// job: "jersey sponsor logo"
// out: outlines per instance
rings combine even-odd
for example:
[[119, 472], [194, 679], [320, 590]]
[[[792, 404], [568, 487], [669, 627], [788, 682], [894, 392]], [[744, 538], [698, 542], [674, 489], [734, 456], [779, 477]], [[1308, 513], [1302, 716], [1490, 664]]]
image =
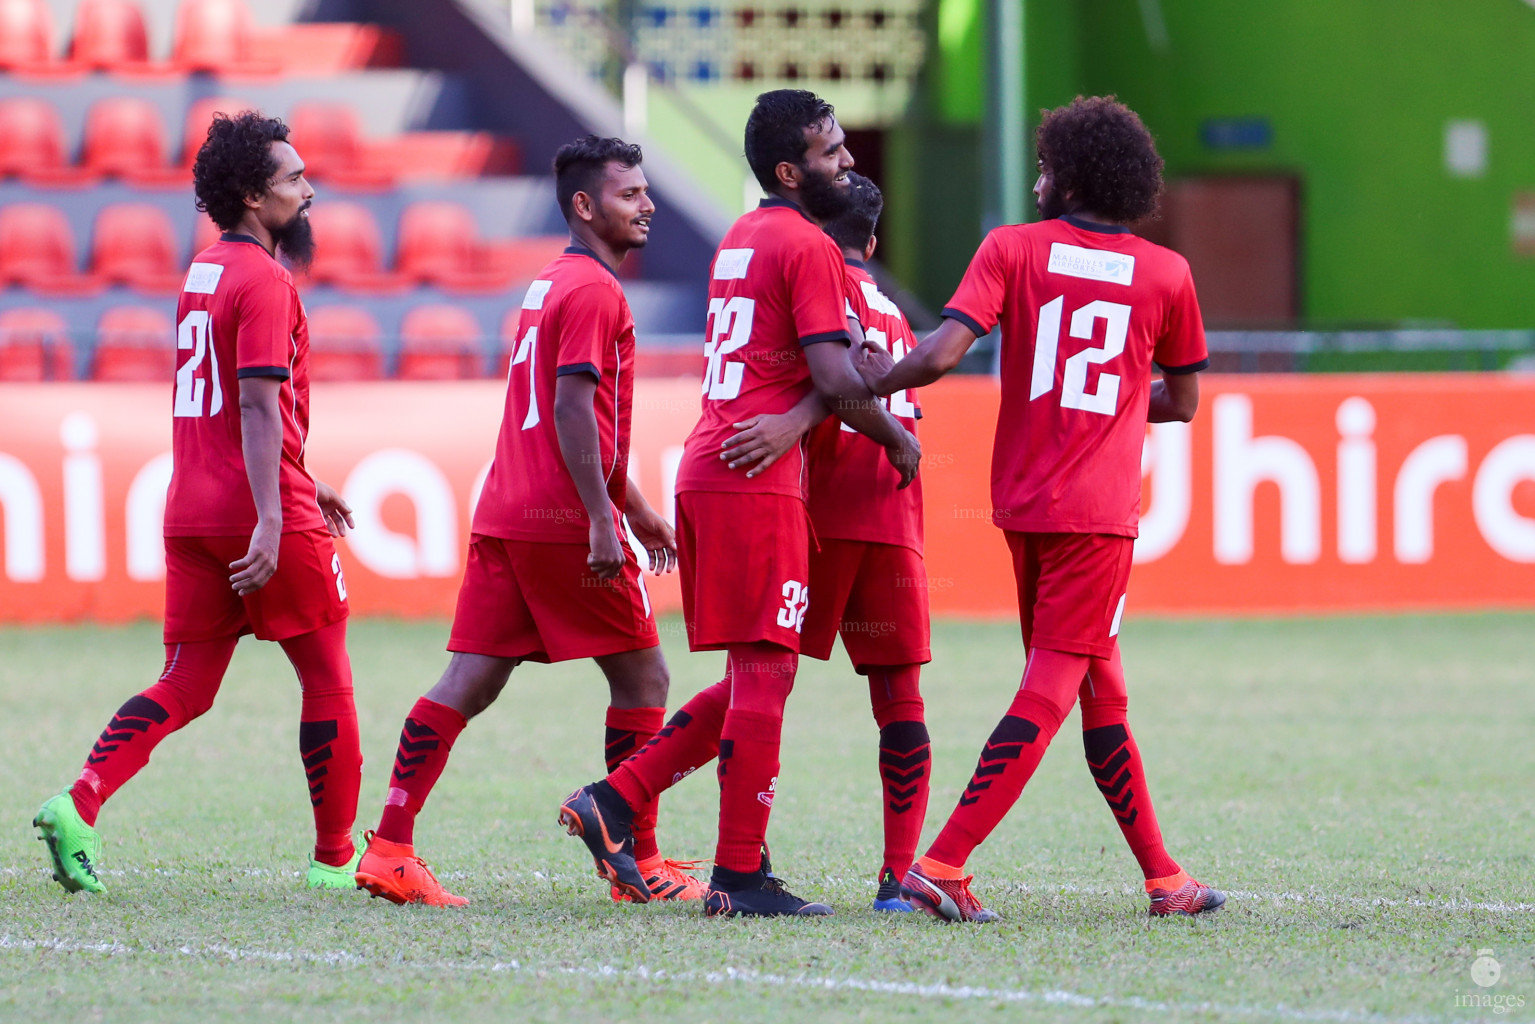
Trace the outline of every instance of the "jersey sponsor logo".
[[204, 294], [214, 294], [225, 267], [221, 264], [200, 262], [193, 262], [190, 267], [182, 290], [187, 293]]
[[748, 268], [754, 253], [754, 248], [738, 248], [734, 249], [721, 249], [717, 254], [712, 274], [713, 280], [742, 280], [746, 278]]
[[552, 287], [553, 282], [548, 280], [535, 280], [530, 285], [523, 301], [521, 308], [525, 310], [541, 310], [545, 299]]
[[1133, 256], [1110, 251], [1090, 249], [1055, 241], [1052, 245], [1047, 270], [1052, 273], [1127, 286], [1132, 284], [1135, 261]]

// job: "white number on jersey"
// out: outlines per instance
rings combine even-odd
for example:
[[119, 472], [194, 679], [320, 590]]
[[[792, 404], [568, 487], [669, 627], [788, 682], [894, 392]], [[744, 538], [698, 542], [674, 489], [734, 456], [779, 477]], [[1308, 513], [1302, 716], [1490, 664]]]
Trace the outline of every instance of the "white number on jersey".
[[[886, 332], [878, 328], [865, 328], [865, 338], [869, 341], [885, 347], [889, 350], [894, 360], [899, 361], [910, 351], [905, 340], [898, 338], [891, 343]], [[894, 416], [914, 419], [916, 414], [915, 404], [909, 399], [909, 391], [903, 390], [879, 400]], [[839, 429], [856, 434], [856, 430], [844, 422]]]
[[[1088, 365], [1104, 364], [1122, 354], [1126, 343], [1131, 309], [1129, 305], [1094, 299], [1071, 314], [1069, 336], [1081, 340], [1092, 340], [1094, 321], [1102, 318], [1106, 323], [1105, 344], [1100, 347], [1084, 349], [1065, 360], [1060, 403], [1062, 407], [1111, 416], [1116, 414], [1120, 380], [1119, 374], [1101, 373], [1095, 393], [1085, 390]], [[1059, 296], [1041, 307], [1039, 312], [1031, 379], [1030, 401], [1053, 392], [1065, 296]]]
[[778, 610], [776, 621], [779, 626], [801, 632], [804, 617], [808, 608], [809, 598], [809, 588], [798, 581], [790, 580], [785, 582], [782, 589], [785, 605]]
[[525, 362], [528, 367], [529, 406], [522, 425], [523, 430], [529, 429], [539, 424], [540, 416], [537, 401], [535, 373], [536, 365], [536, 357], [537, 325], [528, 329], [518, 344], [510, 364], [509, 371], [508, 387], [511, 387], [511, 375], [516, 373], [515, 367]]
[[705, 345], [706, 369], [702, 390], [703, 395], [710, 400], [733, 399], [739, 395], [744, 375], [744, 363], [739, 360], [727, 360], [725, 357], [745, 347], [750, 339], [755, 307], [754, 300], [739, 296], [728, 299], [711, 298], [708, 309], [709, 329]]
[[[192, 309], [180, 323], [177, 330], [177, 350], [192, 350], [192, 355], [177, 370], [172, 414], [176, 417], [196, 417], [219, 414], [223, 406], [223, 397], [216, 353], [211, 343], [211, 323], [209, 311]], [[205, 376], [198, 376], [206, 360], [211, 365]], [[211, 402], [204, 401], [211, 389]], [[205, 411], [206, 404], [212, 406]]]

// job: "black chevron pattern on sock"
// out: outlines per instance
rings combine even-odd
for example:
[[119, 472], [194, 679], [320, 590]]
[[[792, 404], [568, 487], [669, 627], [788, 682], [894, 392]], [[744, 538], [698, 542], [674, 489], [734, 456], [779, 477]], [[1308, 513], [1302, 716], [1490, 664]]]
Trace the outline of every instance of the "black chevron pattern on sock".
[[729, 763], [734, 753], [734, 740], [721, 738], [717, 758], [717, 778], [723, 780], [728, 771]]
[[646, 743], [645, 747], [652, 745], [671, 735], [676, 731], [687, 727], [693, 720], [693, 716], [684, 710], [678, 710], [666, 724]]
[[887, 805], [893, 813], [901, 814], [913, 808], [914, 800], [926, 784], [931, 758], [930, 738], [924, 722], [899, 721], [890, 723], [881, 729], [878, 762], [880, 774], [886, 790]]
[[1002, 718], [983, 748], [974, 773], [959, 801], [959, 806], [969, 806], [979, 800], [980, 794], [991, 786], [991, 776], [1000, 775], [1010, 763], [1019, 757], [1024, 746], [1035, 742], [1040, 732], [1040, 725], [1019, 716], [1007, 715]]
[[165, 724], [169, 717], [169, 712], [157, 702], [142, 693], [128, 699], [113, 716], [92, 748], [86, 760], [87, 765], [99, 764], [112, 752], [137, 735], [147, 732], [151, 725]]
[[608, 771], [612, 772], [617, 766], [634, 753], [637, 747], [637, 733], [632, 730], [620, 729], [608, 726], [605, 732], [605, 764]]
[[339, 734], [339, 723], [335, 720], [301, 721], [299, 732], [299, 746], [306, 773], [312, 805], [317, 805], [323, 801], [324, 778], [328, 773], [327, 763], [334, 756], [332, 746]]
[[1093, 729], [1085, 729], [1083, 733], [1084, 751], [1090, 772], [1113, 814], [1123, 827], [1130, 827], [1138, 817], [1138, 809], [1133, 806], [1135, 791], [1131, 786], [1133, 773], [1126, 767], [1132, 758], [1129, 748], [1130, 737], [1127, 728], [1122, 722]]
[[392, 779], [397, 783], [415, 775], [415, 768], [425, 762], [429, 753], [438, 749], [441, 743], [440, 735], [429, 726], [407, 716], [403, 727], [392, 772]]

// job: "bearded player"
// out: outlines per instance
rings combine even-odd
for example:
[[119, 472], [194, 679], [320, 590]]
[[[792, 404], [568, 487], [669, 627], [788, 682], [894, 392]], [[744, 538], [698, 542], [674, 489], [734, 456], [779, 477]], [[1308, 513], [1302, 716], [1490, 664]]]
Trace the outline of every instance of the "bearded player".
[[1140, 753], [1128, 725], [1126, 684], [1117, 643], [1138, 522], [1141, 454], [1146, 422], [1191, 421], [1198, 404], [1197, 372], [1208, 367], [1203, 325], [1189, 268], [1182, 256], [1132, 235], [1126, 225], [1153, 213], [1161, 187], [1162, 160], [1139, 117], [1112, 98], [1082, 98], [1046, 114], [1036, 136], [1041, 172], [1034, 191], [1043, 222], [997, 228], [986, 237], [943, 315], [946, 321], [898, 364], [871, 350], [859, 366], [875, 393], [889, 394], [930, 383], [956, 366], [973, 341], [1001, 323], [1001, 400], [993, 453], [992, 492], [995, 521], [1004, 529], [1016, 576], [1026, 663], [1018, 693], [985, 745], [971, 780], [937, 839], [902, 881], [903, 895], [932, 914], [952, 921], [996, 921], [971, 893], [964, 864], [1017, 800], [1067, 713], [1080, 698], [1086, 761], [1144, 875], [1152, 915], [1205, 913], [1220, 908], [1225, 895], [1192, 879], [1166, 851], [1150, 798]]
[[94, 828], [101, 805], [142, 768], [159, 741], [210, 709], [241, 635], [279, 642], [297, 672], [302, 695], [299, 740], [317, 836], [306, 879], [311, 888], [350, 888], [357, 857], [352, 837], [362, 763], [345, 635], [348, 609], [340, 564], [331, 540], [352, 525], [350, 510], [332, 489], [313, 480], [303, 465], [309, 412], [308, 327], [291, 275], [275, 256], [306, 267], [315, 248], [307, 213], [314, 195], [283, 122], [248, 111], [232, 118], [216, 114], [193, 166], [196, 201], [224, 233], [193, 259], [178, 302], [172, 441], [174, 468], [165, 510], [166, 577], [165, 668], [157, 683], [124, 703], [95, 743], [75, 784], [43, 805], [34, 820], [53, 860], [54, 876], [67, 891], [103, 891], [95, 870], [101, 842]]
[[[570, 229], [571, 245], [531, 283], [522, 305], [496, 453], [474, 515], [467, 565], [448, 646], [453, 658], [437, 684], [416, 702], [405, 721], [382, 816], [355, 875], [358, 886], [398, 904], [463, 905], [467, 900], [446, 891], [414, 851], [414, 820], [446, 766], [452, 746], [467, 722], [494, 702], [518, 663], [593, 658], [607, 679], [611, 703], [606, 716], [606, 756], [609, 770], [654, 735], [663, 723], [669, 676], [637, 560], [623, 536], [624, 515], [648, 552], [652, 571], [672, 571], [676, 552], [673, 531], [627, 480], [633, 384], [634, 321], [615, 271], [630, 251], [646, 245], [653, 210], [638, 145], [589, 136], [560, 148], [554, 163], [557, 199]], [[633, 878], [614, 878], [614, 898], [699, 899], [703, 885], [656, 849], [653, 801], [634, 816]]]
[[849, 322], [841, 253], [819, 226], [846, 206], [852, 160], [831, 106], [803, 89], [760, 94], [746, 125], [744, 153], [767, 198], [728, 231], [711, 265], [701, 418], [686, 442], [677, 482], [677, 519], [684, 608], [691, 650], [726, 650], [726, 678], [692, 698], [651, 743], [600, 782], [578, 789], [560, 809], [561, 822], [584, 839], [598, 862], [621, 875], [635, 870], [625, 851], [631, 817], [676, 781], [718, 754], [719, 838], [704, 910], [711, 915], [769, 916], [830, 913], [830, 907], [795, 897], [769, 870], [762, 850], [777, 781], [783, 709], [792, 688], [810, 594], [809, 529], [804, 494], [805, 458], [799, 448], [752, 477], [729, 468], [724, 449], [742, 422], [762, 413], [785, 413], [812, 393], [853, 427], [869, 435], [895, 467], [895, 485], [907, 486], [916, 474], [920, 451], [915, 439], [862, 385], [848, 348], [858, 325]]
[[[907, 913], [913, 908], [900, 895], [900, 883], [914, 859], [929, 797], [930, 745], [920, 687], [920, 667], [931, 659], [927, 579], [922, 554], [923, 530], [921, 479], [900, 491], [898, 474], [871, 440], [831, 416], [814, 393], [784, 416], [759, 416], [745, 422], [727, 450], [732, 466], [756, 475], [772, 464], [808, 430], [809, 486], [808, 506], [817, 544], [810, 553], [810, 585], [815, 596], [806, 613], [801, 652], [826, 661], [839, 634], [856, 672], [867, 677], [873, 715], [879, 729], [878, 766], [883, 792], [884, 849], [874, 910]], [[883, 194], [871, 180], [851, 172], [848, 206], [823, 226], [843, 253], [848, 301], [868, 341], [901, 356], [912, 343], [913, 333], [900, 309], [881, 292], [865, 265], [876, 250], [875, 228], [883, 206]], [[912, 433], [921, 414], [913, 392], [898, 392], [885, 401], [892, 414]]]

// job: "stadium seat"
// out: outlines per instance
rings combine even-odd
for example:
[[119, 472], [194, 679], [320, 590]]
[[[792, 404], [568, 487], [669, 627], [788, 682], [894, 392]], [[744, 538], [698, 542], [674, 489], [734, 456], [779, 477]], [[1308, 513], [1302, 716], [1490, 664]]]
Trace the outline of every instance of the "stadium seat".
[[319, 201], [311, 208], [309, 216], [316, 243], [315, 259], [307, 275], [309, 283], [332, 284], [359, 291], [384, 292], [403, 290], [410, 283], [406, 278], [385, 271], [381, 234], [372, 213], [367, 206], [343, 201]]
[[449, 201], [426, 200], [411, 204], [401, 216], [396, 263], [396, 271], [416, 281], [436, 284], [453, 291], [468, 292], [494, 291], [507, 287], [514, 279], [512, 266], [505, 258], [501, 246], [487, 246], [479, 240], [474, 216], [465, 206]]
[[318, 381], [356, 381], [377, 380], [383, 378], [384, 360], [379, 323], [367, 310], [356, 306], [334, 305], [311, 310], [308, 317], [310, 348], [309, 363], [311, 379]]
[[175, 371], [175, 337], [170, 317], [159, 307], [133, 306], [111, 308], [104, 313], [98, 323], [92, 378], [98, 381], [172, 382]]
[[462, 307], [436, 304], [418, 306], [408, 311], [401, 322], [401, 344], [396, 374], [399, 379], [416, 380], [473, 379], [485, 376], [485, 361], [481, 346], [481, 328], [475, 317]]
[[215, 113], [235, 114], [241, 111], [255, 109], [255, 105], [243, 100], [224, 97], [199, 99], [190, 106], [184, 123], [180, 165], [184, 170], [193, 167], [197, 153], [206, 139]]
[[159, 294], [174, 294], [179, 290], [183, 277], [174, 227], [170, 218], [161, 208], [150, 204], [124, 203], [104, 207], [97, 215], [93, 235], [91, 267], [97, 278], [110, 283], [130, 284], [144, 291]]
[[250, 57], [255, 62], [277, 66], [286, 71], [313, 74], [333, 73], [367, 67], [398, 67], [404, 64], [404, 40], [397, 31], [374, 24], [339, 22], [302, 22], [272, 27], [255, 26], [250, 39]]
[[54, 106], [45, 99], [34, 97], [12, 97], [0, 100], [0, 177], [18, 175], [35, 185], [79, 185], [93, 182], [94, 176], [71, 166], [61, 118]]
[[148, 60], [147, 34], [143, 15], [134, 0], [80, 0], [75, 12], [74, 31], [70, 48], [70, 59], [75, 65], [89, 69], [118, 71], [146, 67]]
[[65, 320], [57, 313], [48, 309], [18, 308], [0, 313], [0, 381], [23, 382], [73, 379], [74, 355]]
[[81, 160], [86, 169], [106, 176], [126, 178], [138, 185], [186, 187], [187, 181], [181, 169], [168, 166], [165, 129], [157, 106], [149, 100], [135, 97], [119, 96], [102, 99], [93, 105], [87, 116]]
[[445, 131], [405, 132], [388, 139], [376, 140], [370, 144], [370, 166], [377, 170], [386, 171], [403, 180], [443, 180], [490, 175], [512, 175], [521, 171], [520, 152], [513, 140], [485, 132]]
[[496, 375], [502, 378], [507, 378], [510, 367], [510, 360], [518, 341], [521, 311], [520, 306], [508, 309], [501, 322], [500, 339], [500, 348], [497, 354]]
[[[483, 242], [481, 260], [513, 282], [529, 281], [535, 278], [546, 265], [563, 253], [569, 244], [569, 235], [528, 236], [515, 239]], [[626, 267], [640, 254], [632, 252], [625, 262]]]
[[244, 0], [182, 0], [176, 16], [171, 64], [184, 71], [253, 74], [274, 74], [282, 72], [283, 64], [261, 59], [255, 52], [255, 38], [258, 32]]
[[0, 67], [9, 70], [36, 70], [52, 65], [53, 24], [50, 10], [45, 0], [0, 0]]
[[98, 286], [96, 281], [77, 274], [74, 241], [69, 222], [59, 209], [46, 204], [16, 203], [0, 207], [0, 283], [18, 283], [40, 292], [63, 295], [87, 294]]
[[218, 241], [222, 233], [216, 224], [206, 215], [199, 213], [195, 219], [192, 242], [190, 253], [194, 256]]
[[294, 143], [304, 158], [307, 176], [351, 188], [385, 189], [394, 184], [393, 176], [382, 170], [369, 168], [367, 147], [358, 114], [348, 103], [316, 102], [295, 104], [288, 121]]

